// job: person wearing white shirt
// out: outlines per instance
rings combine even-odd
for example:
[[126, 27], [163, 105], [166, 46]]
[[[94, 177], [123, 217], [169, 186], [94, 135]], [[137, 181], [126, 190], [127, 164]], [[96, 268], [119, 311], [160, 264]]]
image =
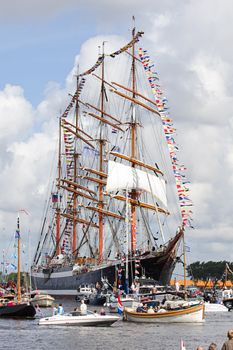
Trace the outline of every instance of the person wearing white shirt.
[[81, 300], [80, 311], [81, 315], [86, 315], [87, 313], [87, 306], [84, 301], [85, 300]]

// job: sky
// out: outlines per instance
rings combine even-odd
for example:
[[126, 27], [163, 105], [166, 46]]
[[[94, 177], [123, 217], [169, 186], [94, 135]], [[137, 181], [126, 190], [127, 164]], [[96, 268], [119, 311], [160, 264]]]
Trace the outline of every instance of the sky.
[[233, 73], [232, 22], [233, 4], [231, 0], [147, 0], [141, 1], [135, 0], [119, 1], [105, 0], [67, 0], [36, 0], [6, 1], [0, 0], [1, 9], [0, 18], [0, 182], [1, 191], [0, 202], [0, 256], [3, 249], [7, 250], [15, 231], [17, 211], [25, 208], [30, 215], [22, 214], [22, 228], [30, 243], [32, 256], [39, 236], [51, 165], [55, 158], [54, 152], [56, 144], [55, 132], [58, 117], [66, 104], [68, 93], [73, 92], [71, 80], [78, 58], [85, 53], [86, 61], [91, 65], [96, 59], [97, 51], [88, 53], [87, 48], [98, 39], [108, 40], [114, 38], [123, 42], [129, 42], [133, 14], [135, 16], [137, 29], [145, 32], [143, 41], [157, 65], [161, 82], [169, 102], [170, 112], [177, 130], [176, 138], [180, 149], [179, 157], [188, 169], [187, 176], [191, 183], [190, 196], [194, 203], [193, 216], [195, 229], [186, 231], [186, 240], [191, 249], [187, 261], [233, 260], [232, 242], [233, 238], [233, 97]]

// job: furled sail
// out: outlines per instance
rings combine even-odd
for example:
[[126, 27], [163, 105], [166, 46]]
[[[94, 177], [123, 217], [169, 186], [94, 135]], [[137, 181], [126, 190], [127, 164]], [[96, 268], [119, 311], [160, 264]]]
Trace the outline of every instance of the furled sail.
[[134, 189], [138, 191], [145, 191], [152, 194], [156, 199], [160, 201], [165, 208], [167, 208], [167, 204], [166, 191], [165, 181], [157, 176], [146, 172], [136, 168], [113, 161], [109, 160], [108, 165], [108, 173], [106, 189], [107, 192], [111, 192], [123, 190], [130, 190]]

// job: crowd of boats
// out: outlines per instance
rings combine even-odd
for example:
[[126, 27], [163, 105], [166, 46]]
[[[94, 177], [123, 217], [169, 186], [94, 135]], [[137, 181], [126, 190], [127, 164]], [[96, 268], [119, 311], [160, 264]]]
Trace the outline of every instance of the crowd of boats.
[[[205, 321], [205, 312], [224, 312], [232, 309], [233, 301], [233, 291], [230, 289], [217, 290], [215, 289], [201, 290], [195, 287], [180, 288], [176, 287], [158, 285], [153, 279], [140, 278], [131, 287], [127, 296], [123, 290], [115, 291], [107, 287], [107, 283], [103, 283], [102, 287], [90, 285], [81, 285], [77, 290], [77, 294], [74, 300], [74, 309], [68, 313], [60, 312], [53, 312], [53, 315], [41, 318], [42, 314], [38, 313], [39, 307], [45, 307], [54, 308], [55, 298], [48, 294], [36, 290], [31, 293], [21, 294], [20, 303], [17, 299], [17, 291], [14, 287], [14, 284], [9, 284], [0, 289], [1, 296], [0, 303], [0, 317], [31, 318], [40, 317], [39, 325], [77, 325], [84, 326], [88, 325], [101, 326], [111, 325], [121, 319], [125, 321], [134, 322], [175, 323], [200, 323]], [[88, 305], [104, 307], [107, 312], [98, 313], [97, 311], [86, 310]], [[83, 303], [86, 307], [83, 313]]]

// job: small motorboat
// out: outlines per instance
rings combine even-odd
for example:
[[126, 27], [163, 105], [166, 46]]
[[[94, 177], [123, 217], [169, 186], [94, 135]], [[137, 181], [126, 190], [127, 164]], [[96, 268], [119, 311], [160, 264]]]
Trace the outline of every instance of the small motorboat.
[[223, 299], [223, 302], [224, 306], [229, 310], [227, 311], [231, 311], [233, 308], [233, 297], [231, 297]]
[[214, 312], [224, 312], [228, 311], [228, 309], [225, 305], [217, 303], [211, 303], [205, 302], [205, 313]]
[[56, 315], [49, 317], [41, 318], [39, 321], [39, 325], [53, 325], [60, 326], [58, 325], [65, 326], [111, 326], [111, 325], [119, 320], [119, 317], [110, 315], [102, 315], [89, 311], [88, 310], [86, 315], [82, 315], [76, 312], [75, 312], [68, 314], [60, 315]]
[[[106, 301], [106, 306], [108, 307], [108, 311], [111, 313], [117, 313], [118, 311], [118, 300], [113, 294], [109, 299], [107, 303]], [[135, 302], [135, 298], [133, 297], [127, 296], [125, 297], [121, 297], [120, 300], [123, 307], [133, 307], [133, 306]]]
[[173, 310], [167, 310], [163, 309], [163, 312], [159, 311], [153, 313], [143, 312], [138, 312], [134, 309], [130, 308], [124, 308], [124, 320], [133, 322], [152, 323], [199, 323], [204, 322], [204, 304], [198, 304], [200, 305], [187, 306], [187, 307], [183, 306], [182, 308]]

